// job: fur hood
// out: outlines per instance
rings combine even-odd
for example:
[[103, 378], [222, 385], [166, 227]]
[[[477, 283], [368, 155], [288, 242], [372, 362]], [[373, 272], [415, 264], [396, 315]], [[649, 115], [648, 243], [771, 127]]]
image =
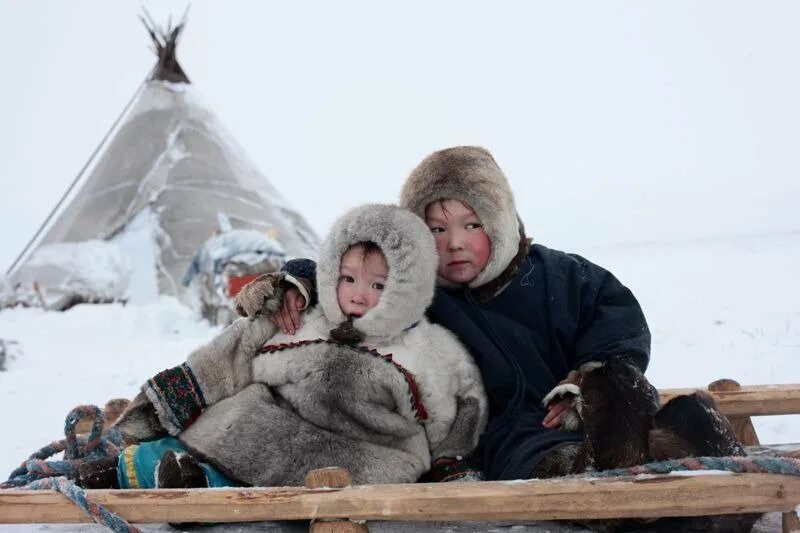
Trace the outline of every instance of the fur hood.
[[354, 328], [363, 334], [367, 343], [382, 344], [396, 337], [408, 328], [423, 319], [425, 311], [432, 301], [435, 286], [437, 259], [434, 240], [429, 230], [422, 220], [407, 210], [391, 205], [370, 204], [356, 208], [348, 212], [336, 222], [321, 248], [317, 270], [317, 288], [321, 307], [326, 318], [334, 324], [340, 324], [348, 319], [339, 308], [336, 293], [342, 255], [351, 245], [368, 240], [378, 245], [385, 256], [388, 268], [388, 278], [377, 306], [353, 321]]
[[[438, 200], [452, 198], [467, 203], [479, 217], [491, 241], [492, 247], [489, 262], [483, 271], [468, 284], [472, 288], [477, 288], [497, 278], [508, 266], [519, 250], [521, 227], [512, 192], [505, 176], [488, 150], [480, 147], [462, 146], [437, 151], [425, 158], [412, 172], [402, 188], [400, 204], [424, 219], [426, 205]], [[448, 287], [454, 285], [440, 278], [439, 283]]]

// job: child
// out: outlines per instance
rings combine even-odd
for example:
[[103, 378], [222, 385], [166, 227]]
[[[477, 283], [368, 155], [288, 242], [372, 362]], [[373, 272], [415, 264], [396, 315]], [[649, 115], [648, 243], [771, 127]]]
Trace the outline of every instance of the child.
[[[716, 455], [743, 453], [726, 420], [703, 398], [687, 396], [693, 420], [718, 428], [702, 437], [685, 426], [684, 408], [658, 412], [658, 394], [642, 375], [649, 361], [650, 335], [642, 310], [632, 293], [608, 271], [581, 257], [533, 244], [525, 235], [507, 179], [487, 150], [477, 147], [456, 147], [437, 152], [424, 159], [412, 172], [402, 189], [400, 204], [423, 218], [434, 236], [439, 257], [436, 296], [426, 316], [451, 331], [468, 347], [479, 366], [489, 399], [490, 421], [480, 441], [479, 457], [488, 480], [555, 476], [587, 470], [630, 466], [652, 459], [688, 455], [694, 450], [714, 449]], [[290, 289], [283, 310], [274, 316], [274, 322], [288, 332], [294, 331], [299, 321], [297, 303], [306, 300]], [[297, 276], [313, 277], [313, 263], [295, 260], [283, 268]], [[659, 436], [651, 450], [650, 439], [655, 429]]]
[[151, 441], [126, 449], [117, 460], [86, 464], [79, 470], [78, 483], [95, 489], [114, 480], [119, 487], [144, 486], [174, 487], [240, 485], [268, 486], [301, 485], [308, 471], [329, 465], [348, 469], [356, 483], [414, 482], [431, 468], [432, 460], [465, 455], [474, 448], [487, 419], [486, 401], [478, 370], [466, 351], [447, 330], [429, 323], [423, 315], [433, 296], [437, 261], [433, 238], [424, 223], [412, 213], [394, 206], [370, 205], [352, 210], [337, 222], [322, 247], [317, 279], [319, 303], [293, 337], [278, 332], [268, 318], [282, 298], [283, 285], [290, 276], [270, 275], [260, 278], [257, 305], [246, 287], [237, 303], [259, 312], [235, 322], [210, 343], [192, 353], [185, 364], [152, 377], [116, 425], [130, 441]]

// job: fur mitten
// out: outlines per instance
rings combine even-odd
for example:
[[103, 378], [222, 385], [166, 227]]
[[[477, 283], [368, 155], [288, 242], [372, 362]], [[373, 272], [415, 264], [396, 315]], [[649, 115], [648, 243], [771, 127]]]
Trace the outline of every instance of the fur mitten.
[[585, 374], [581, 386], [581, 412], [583, 424], [586, 463], [582, 469], [591, 466], [598, 470], [627, 467], [647, 462], [649, 455], [649, 434], [655, 414], [659, 407], [657, 391], [637, 367], [619, 358], [612, 358], [602, 365]]
[[596, 361], [589, 361], [576, 370], [570, 371], [566, 378], [563, 380], [546, 395], [542, 402], [543, 407], [547, 408], [553, 403], [569, 398], [574, 399], [568, 410], [564, 412], [562, 419], [562, 429], [569, 431], [580, 431], [583, 426], [582, 412], [583, 404], [581, 393], [581, 386], [584, 378], [587, 373], [603, 365], [603, 363]]
[[255, 317], [263, 315], [270, 316], [281, 309], [283, 300], [285, 273], [281, 272], [276, 272], [260, 276], [243, 287], [236, 297], [234, 302], [238, 314], [245, 317]]

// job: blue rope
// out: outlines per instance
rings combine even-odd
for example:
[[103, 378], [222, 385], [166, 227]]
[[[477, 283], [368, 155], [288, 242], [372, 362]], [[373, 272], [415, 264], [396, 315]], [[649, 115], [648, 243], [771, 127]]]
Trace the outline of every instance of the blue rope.
[[[9, 475], [9, 479], [0, 485], [0, 488], [13, 488], [22, 487], [38, 479], [56, 476], [63, 476], [74, 480], [77, 466], [84, 462], [115, 455], [121, 452], [124, 447], [124, 442], [120, 431], [115, 427], [103, 432], [105, 418], [102, 412], [97, 406], [83, 405], [75, 408], [68, 413], [64, 425], [65, 439], [48, 444], [33, 454]], [[83, 418], [92, 418], [92, 429], [87, 437], [78, 437], [76, 433], [76, 425]], [[62, 451], [64, 452], [64, 461], [47, 461], [46, 459]]]
[[[104, 525], [118, 533], [140, 533], [140, 530], [103, 506], [88, 499], [86, 492], [72, 481], [76, 474], [77, 466], [84, 462], [110, 456], [116, 456], [124, 447], [122, 435], [116, 427], [103, 432], [105, 418], [98, 406], [77, 406], [67, 414], [64, 427], [65, 439], [53, 442], [34, 453], [19, 467], [13, 471], [5, 483], [0, 484], [0, 488], [21, 488], [31, 490], [55, 490], [63, 494], [84, 511], [94, 522]], [[76, 433], [77, 423], [83, 418], [89, 418], [93, 420], [91, 431], [87, 437], [78, 437]], [[64, 451], [64, 460], [45, 460], [60, 451]]]
[[631, 467], [584, 473], [572, 477], [618, 477], [645, 474], [665, 474], [676, 471], [695, 470], [715, 470], [728, 471], [736, 473], [769, 473], [789, 475], [800, 475], [800, 459], [785, 457], [724, 456], [726, 457], [690, 457], [649, 463]]
[[63, 494], [84, 511], [84, 513], [96, 523], [103, 525], [118, 533], [141, 533], [141, 531], [118, 515], [110, 511], [105, 507], [88, 499], [86, 492], [66, 477], [50, 477], [37, 480], [24, 488], [32, 490], [54, 490]]

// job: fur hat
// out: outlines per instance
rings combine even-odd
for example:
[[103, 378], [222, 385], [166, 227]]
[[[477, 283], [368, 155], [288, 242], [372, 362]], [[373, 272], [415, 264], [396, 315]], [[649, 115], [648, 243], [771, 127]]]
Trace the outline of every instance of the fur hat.
[[351, 325], [365, 336], [367, 341], [382, 343], [386, 342], [421, 320], [433, 297], [438, 259], [432, 234], [422, 220], [409, 211], [393, 205], [372, 204], [359, 207], [348, 212], [336, 222], [321, 247], [317, 271], [317, 286], [320, 304], [327, 319], [336, 325], [348, 320], [339, 307], [336, 293], [342, 256], [350, 246], [360, 242], [373, 241], [381, 250], [388, 265], [388, 277], [379, 302], [362, 317], [354, 319]]
[[[456, 199], [464, 202], [472, 208], [480, 219], [491, 241], [491, 254], [487, 267], [468, 285], [473, 288], [479, 287], [496, 278], [506, 269], [518, 252], [520, 244], [520, 225], [512, 192], [505, 176], [488, 150], [480, 147], [462, 146], [437, 151], [425, 158], [412, 172], [402, 188], [400, 204], [424, 219], [426, 207], [431, 203], [443, 199]], [[440, 278], [440, 284], [453, 285]]]

